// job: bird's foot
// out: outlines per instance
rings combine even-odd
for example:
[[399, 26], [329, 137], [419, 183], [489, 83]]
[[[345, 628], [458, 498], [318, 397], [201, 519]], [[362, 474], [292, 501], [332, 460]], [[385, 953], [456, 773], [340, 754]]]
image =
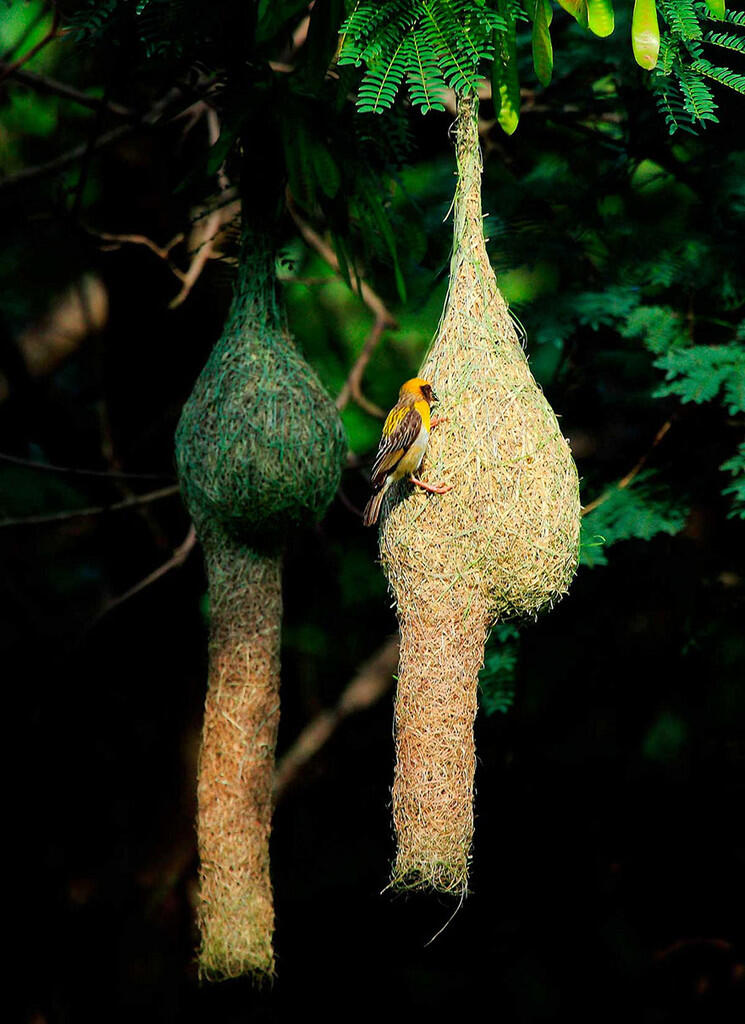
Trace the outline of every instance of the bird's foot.
[[449, 417], [443, 416], [437, 416], [431, 418], [430, 425], [430, 429], [433, 429], [442, 423], [447, 422]]
[[430, 493], [437, 494], [443, 494], [453, 489], [453, 485], [446, 485], [444, 484], [434, 485], [426, 483], [413, 476], [410, 479], [413, 484]]

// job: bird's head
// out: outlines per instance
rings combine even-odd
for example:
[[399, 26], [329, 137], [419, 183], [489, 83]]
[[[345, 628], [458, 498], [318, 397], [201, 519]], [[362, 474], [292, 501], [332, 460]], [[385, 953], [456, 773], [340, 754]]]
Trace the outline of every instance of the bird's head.
[[424, 399], [430, 406], [438, 400], [431, 384], [422, 378], [415, 377], [407, 381], [401, 386], [399, 394], [399, 399], [407, 399], [416, 401]]

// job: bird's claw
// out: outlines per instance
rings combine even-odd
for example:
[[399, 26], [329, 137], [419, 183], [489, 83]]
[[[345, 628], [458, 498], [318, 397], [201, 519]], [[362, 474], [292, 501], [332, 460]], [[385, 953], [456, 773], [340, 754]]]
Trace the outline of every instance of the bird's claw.
[[426, 483], [412, 476], [410, 481], [415, 485], [430, 493], [437, 494], [443, 494], [453, 489], [453, 485], [446, 485], [444, 484], [434, 485]]

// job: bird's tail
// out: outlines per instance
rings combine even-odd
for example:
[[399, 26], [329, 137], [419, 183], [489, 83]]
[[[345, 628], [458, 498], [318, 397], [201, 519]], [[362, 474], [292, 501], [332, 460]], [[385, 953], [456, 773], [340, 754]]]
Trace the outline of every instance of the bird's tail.
[[383, 487], [372, 495], [365, 508], [363, 514], [363, 526], [369, 526], [375, 524], [378, 519], [383, 499], [387, 488]]

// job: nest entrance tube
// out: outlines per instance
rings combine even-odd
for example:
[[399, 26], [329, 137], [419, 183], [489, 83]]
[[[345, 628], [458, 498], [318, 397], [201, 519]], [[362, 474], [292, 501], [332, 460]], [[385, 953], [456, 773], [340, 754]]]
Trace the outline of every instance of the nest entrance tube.
[[279, 669], [281, 613], [281, 557], [205, 541], [205, 555], [210, 586], [210, 618], [209, 678], [199, 765], [198, 794], [200, 877], [200, 967], [205, 977], [233, 977], [252, 972], [272, 975], [274, 968], [272, 941], [274, 919], [269, 853], [272, 807], [272, 785], [279, 714]]
[[443, 495], [430, 495], [403, 482], [385, 498], [380, 535], [380, 556], [395, 597], [401, 633], [401, 652], [395, 712], [396, 762], [393, 790], [393, 812], [397, 846], [392, 886], [465, 893], [473, 833], [474, 723], [479, 675], [489, 628], [499, 620], [538, 614], [565, 593], [577, 566], [580, 511], [577, 470], [554, 413], [532, 375], [486, 253], [481, 208], [481, 174], [476, 97], [459, 97], [456, 139], [458, 177], [454, 208], [454, 242], [448, 295], [438, 331], [418, 374], [432, 383], [440, 401], [437, 412], [444, 419], [432, 433], [421, 475], [425, 481], [450, 483], [454, 489]]

